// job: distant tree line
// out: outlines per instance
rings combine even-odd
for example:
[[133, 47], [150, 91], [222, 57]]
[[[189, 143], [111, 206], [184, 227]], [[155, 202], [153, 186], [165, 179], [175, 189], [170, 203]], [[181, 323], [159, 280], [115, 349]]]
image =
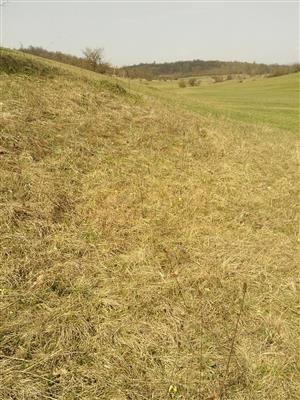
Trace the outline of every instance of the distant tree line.
[[[270, 65], [259, 63], [238, 62], [212, 61], [197, 60], [160, 63], [144, 63], [118, 68], [111, 67], [103, 58], [103, 49], [98, 48], [94, 49], [88, 48], [84, 49], [82, 57], [71, 55], [58, 51], [50, 51], [40, 47], [30, 46], [26, 48], [21, 47], [19, 50], [25, 53], [29, 53], [34, 55], [87, 69], [100, 73], [113, 74], [123, 77], [144, 79], [148, 80], [159, 79], [178, 79], [202, 75], [228, 76], [235, 75], [258, 75], [277, 76], [300, 71], [300, 64], [290, 65], [278, 65], [276, 64]], [[193, 81], [189, 84], [193, 87]], [[219, 79], [215, 77], [215, 82]]]
[[125, 75], [132, 78], [155, 79], [178, 79], [186, 77], [204, 75], [238, 75], [242, 74], [253, 75], [264, 75], [277, 76], [293, 72], [300, 71], [299, 64], [289, 66], [287, 65], [270, 65], [259, 63], [237, 62], [213, 61], [194, 60], [190, 61], [183, 61], [163, 63], [152, 63], [148, 64], [142, 63], [141, 64], [124, 67]]
[[26, 48], [22, 47], [19, 50], [25, 53], [27, 53], [41, 57], [76, 66], [82, 68], [90, 70], [101, 73], [111, 73], [111, 68], [108, 63], [104, 61], [103, 56], [103, 49], [99, 48], [94, 49], [88, 48], [83, 49], [83, 57], [66, 54], [62, 52], [58, 51], [50, 51], [40, 47], [30, 46]]
[[270, 77], [274, 77], [284, 75], [291, 73], [299, 72], [300, 70], [300, 64], [298, 63], [292, 65], [286, 66], [288, 65], [273, 65], [271, 66], [271, 70], [269, 75]]

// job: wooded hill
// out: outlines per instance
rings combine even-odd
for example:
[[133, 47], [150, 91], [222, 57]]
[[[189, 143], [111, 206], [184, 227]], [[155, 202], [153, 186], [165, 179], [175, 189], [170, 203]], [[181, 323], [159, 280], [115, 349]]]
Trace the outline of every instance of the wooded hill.
[[190, 76], [218, 74], [246, 74], [253, 75], [264, 74], [281, 75], [292, 72], [298, 67], [296, 66], [279, 65], [277, 64], [272, 65], [243, 62], [235, 61], [231, 62], [212, 60], [214, 61], [195, 60], [190, 61], [183, 61], [160, 63], [143, 63], [136, 65], [128, 66], [124, 68], [128, 76], [133, 78], [137, 77], [141, 78], [150, 79], [170, 78], [171, 79]]

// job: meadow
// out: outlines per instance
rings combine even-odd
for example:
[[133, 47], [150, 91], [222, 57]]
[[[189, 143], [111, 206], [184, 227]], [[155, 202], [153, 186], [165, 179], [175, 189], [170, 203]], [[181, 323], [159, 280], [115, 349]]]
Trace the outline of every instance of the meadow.
[[299, 105], [294, 84], [300, 75], [286, 76], [245, 83], [229, 82], [201, 87], [180, 89], [171, 82], [148, 84], [117, 79], [1, 48], [0, 69], [0, 269], [0, 398], [4, 400], [142, 400], [246, 400], [296, 400], [299, 396], [299, 354], [297, 333], [299, 329], [298, 253], [299, 161], [297, 154], [296, 109]]
[[[219, 83], [213, 83], [209, 77], [197, 77], [198, 82], [201, 82], [199, 86], [182, 88], [178, 87], [178, 81], [157, 81], [154, 83], [150, 82], [147, 86], [155, 92], [159, 91], [159, 95], [176, 102], [190, 110], [215, 117], [223, 117], [254, 124], [268, 124], [279, 129], [299, 132], [299, 73], [294, 73], [288, 75], [268, 78], [256, 77], [229, 80]], [[188, 78], [184, 80], [188, 83]]]

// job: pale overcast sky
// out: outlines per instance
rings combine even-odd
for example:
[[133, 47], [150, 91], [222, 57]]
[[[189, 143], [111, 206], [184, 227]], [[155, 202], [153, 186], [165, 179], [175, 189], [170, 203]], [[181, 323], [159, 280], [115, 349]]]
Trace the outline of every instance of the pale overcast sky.
[[299, 3], [287, 0], [280, 2], [260, 1], [216, 2], [215, 0], [203, 2], [177, 1], [146, 2], [140, 1], [109, 2], [75, 1], [71, 2], [54, 0], [50, 1], [39, 0], [33, 1], [12, 0], [2, 7], [2, 42], [5, 47], [15, 47], [32, 45], [79, 55], [85, 47], [103, 47], [105, 51], [105, 58], [116, 66], [144, 62], [157, 62], [196, 59], [210, 59], [251, 61], [270, 63], [292, 63], [299, 61]]

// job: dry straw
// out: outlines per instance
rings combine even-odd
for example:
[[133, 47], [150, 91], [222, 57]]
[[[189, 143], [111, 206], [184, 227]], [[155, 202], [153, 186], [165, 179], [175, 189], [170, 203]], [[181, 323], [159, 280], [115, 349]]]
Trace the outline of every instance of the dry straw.
[[[49, 63], [35, 62], [35, 58], [7, 51], [21, 69], [0, 74], [1, 129], [0, 158], [0, 229], [1, 297], [0, 357], [1, 371], [0, 398], [6, 400], [74, 399], [155, 400], [169, 398], [191, 400], [207, 399], [217, 396], [232, 400], [257, 399], [297, 399], [296, 360], [297, 349], [296, 288], [297, 265], [296, 260], [298, 174], [294, 135], [264, 126], [247, 125], [203, 117], [166, 104], [145, 94], [143, 87], [132, 83], [131, 94], [121, 88], [123, 84], [95, 74]], [[238, 297], [242, 281], [250, 286], [246, 304]]]

